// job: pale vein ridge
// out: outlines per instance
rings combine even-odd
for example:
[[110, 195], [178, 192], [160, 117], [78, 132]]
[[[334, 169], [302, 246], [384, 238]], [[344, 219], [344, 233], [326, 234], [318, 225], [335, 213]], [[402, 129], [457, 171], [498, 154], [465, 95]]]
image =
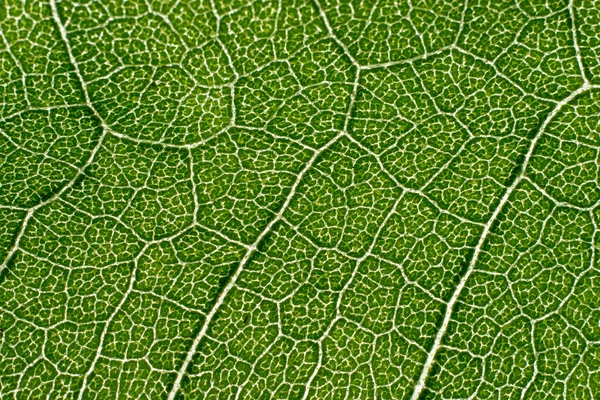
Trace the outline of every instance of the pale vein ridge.
[[224, 302], [227, 295], [234, 287], [241, 273], [260, 243], [271, 231], [274, 225], [280, 221], [292, 200], [299, 185], [303, 177], [312, 166], [320, 155], [345, 134], [342, 132], [335, 137], [317, 151], [316, 151], [300, 173], [292, 186], [286, 200], [277, 214], [259, 235], [253, 244], [249, 246], [244, 256], [233, 274], [224, 288], [217, 298], [215, 303], [210, 311], [207, 315], [203, 324], [198, 334], [195, 338], [174, 381], [172, 389], [168, 396], [168, 400], [173, 400], [180, 389], [181, 382], [196, 352], [201, 341], [206, 335], [209, 326], [214, 317]]
[[352, 55], [349, 50], [343, 42], [335, 35], [327, 17], [321, 5], [319, 0], [313, 0], [313, 1], [317, 8], [323, 22], [327, 30], [328, 36], [332, 39], [342, 48], [344, 52], [355, 66], [360, 69], [361, 67], [360, 65]]
[[306, 383], [304, 393], [302, 400], [308, 399], [310, 389], [314, 380], [320, 371], [322, 366], [323, 352], [322, 342], [329, 334], [337, 322], [342, 318], [340, 308], [342, 299], [355, 278], [361, 264], [370, 256], [372, 256], [372, 252], [383, 229], [387, 224], [389, 220], [396, 212], [397, 208], [406, 192], [404, 190], [397, 199], [390, 210], [387, 214], [382, 222], [379, 226], [367, 251], [359, 258], [356, 261], [350, 277], [346, 282], [339, 294], [336, 303], [336, 315], [330, 323], [327, 328], [318, 340], [319, 351], [319, 355], [316, 367]]
[[77, 400], [82, 400], [86, 389], [87, 389], [88, 379], [94, 370], [96, 365], [102, 354], [104, 347], [104, 342], [110, 325], [114, 319], [123, 307], [130, 294], [134, 289], [134, 285], [136, 280], [136, 276], [139, 260], [149, 246], [147, 243], [146, 245], [139, 253], [134, 260], [134, 264], [128, 286], [120, 301], [104, 324], [103, 330], [100, 336], [100, 341], [93, 360], [88, 369], [83, 376], [83, 382], [78, 395]]
[[235, 271], [222, 291], [218, 296], [216, 301], [206, 318], [198, 334], [195, 338], [177, 375], [171, 391], [168, 396], [168, 400], [173, 400], [180, 389], [181, 382], [195, 354], [200, 343], [205, 336], [212, 320], [224, 301], [227, 295], [234, 287], [241, 273], [260, 243], [272, 230], [273, 226], [283, 219], [283, 215], [289, 206], [303, 177], [313, 165], [322, 153], [324, 152], [342, 137], [347, 136], [347, 127], [354, 104], [356, 96], [360, 74], [360, 69], [357, 69], [354, 84], [344, 122], [343, 130], [327, 143], [316, 151], [299, 174], [290, 189], [290, 191], [278, 213], [259, 235], [253, 244], [247, 248], [247, 251]]
[[436, 355], [440, 348], [442, 340], [447, 330], [452, 315], [453, 309], [467, 281], [474, 269], [476, 263], [490, 231], [491, 227], [497, 219], [500, 213], [508, 201], [511, 194], [525, 176], [527, 167], [537, 143], [545, 131], [548, 124], [558, 113], [562, 108], [580, 94], [592, 88], [589, 84], [584, 84], [581, 88], [577, 90], [557, 104], [548, 115], [541, 125], [536, 135], [533, 139], [526, 154], [519, 173], [501, 199], [488, 221], [484, 226], [481, 236], [475, 248], [467, 269], [452, 295], [447, 305], [442, 324], [436, 335], [433, 346], [429, 352], [410, 400], [418, 400], [424, 388]]
[[83, 166], [78, 169], [74, 177], [61, 189], [56, 193], [47, 199], [30, 208], [22, 221], [21, 227], [14, 241], [13, 245], [0, 265], [0, 274], [5, 269], [15, 253], [18, 251], [21, 241], [24, 235], [29, 221], [32, 217], [35, 211], [54, 201], [58, 198], [73, 185], [84, 172], [87, 167], [92, 163], [104, 140], [108, 128], [91, 103], [86, 83], [85, 83], [73, 56], [68, 40], [66, 31], [59, 17], [55, 0], [50, 0], [50, 4], [52, 12], [53, 18], [59, 30], [61, 38], [65, 45], [71, 63], [81, 85], [85, 100], [85, 105], [92, 111], [94, 115], [102, 123], [103, 132], [96, 145], [92, 150], [90, 156]]
[[573, 43], [574, 51], [575, 49], [576, 58], [582, 79], [583, 79], [584, 85], [588, 85], [589, 83], [585, 73], [585, 69], [582, 60], [580, 48], [578, 44], [576, 26], [576, 17], [575, 13], [574, 4], [573, 5], [574, 0], [569, 0], [568, 7], [569, 13], [569, 17], [571, 21], [571, 31]]

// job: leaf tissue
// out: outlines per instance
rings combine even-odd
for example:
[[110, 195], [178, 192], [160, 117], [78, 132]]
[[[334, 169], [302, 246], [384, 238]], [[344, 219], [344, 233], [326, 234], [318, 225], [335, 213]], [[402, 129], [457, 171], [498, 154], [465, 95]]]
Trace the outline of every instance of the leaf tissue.
[[1, 0], [0, 19], [0, 399], [599, 399], [600, 383], [600, 0]]

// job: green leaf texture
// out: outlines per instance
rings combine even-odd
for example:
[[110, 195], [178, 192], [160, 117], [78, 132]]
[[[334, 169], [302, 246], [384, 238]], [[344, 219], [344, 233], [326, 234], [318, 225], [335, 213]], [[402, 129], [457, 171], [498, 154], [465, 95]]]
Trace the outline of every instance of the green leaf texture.
[[1, 0], [0, 15], [0, 399], [599, 399], [600, 387], [600, 0]]

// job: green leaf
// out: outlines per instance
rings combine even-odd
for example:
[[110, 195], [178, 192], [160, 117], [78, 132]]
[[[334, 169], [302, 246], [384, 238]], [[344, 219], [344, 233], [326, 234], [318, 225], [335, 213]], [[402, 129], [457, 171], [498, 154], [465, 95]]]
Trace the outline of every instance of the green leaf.
[[107, 399], [599, 399], [600, 388], [600, 1], [594, 0], [252, 0], [4, 0], [0, 12], [0, 399]]

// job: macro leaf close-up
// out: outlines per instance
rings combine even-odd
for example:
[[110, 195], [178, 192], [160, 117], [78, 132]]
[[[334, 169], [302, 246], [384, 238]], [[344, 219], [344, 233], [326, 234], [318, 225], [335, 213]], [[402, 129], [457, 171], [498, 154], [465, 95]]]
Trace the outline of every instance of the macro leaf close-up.
[[600, 0], [0, 0], [0, 399], [411, 399], [535, 399], [600, 400]]

